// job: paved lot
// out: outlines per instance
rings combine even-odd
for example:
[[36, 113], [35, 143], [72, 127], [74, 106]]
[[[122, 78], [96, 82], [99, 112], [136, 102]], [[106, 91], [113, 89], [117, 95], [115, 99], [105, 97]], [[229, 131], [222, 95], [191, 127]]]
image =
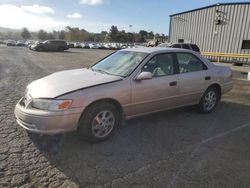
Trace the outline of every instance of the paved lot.
[[111, 51], [99, 50], [75, 50], [71, 52], [59, 53], [39, 53], [23, 48], [0, 46], [0, 183], [0, 187], [114, 187], [226, 187], [250, 187], [250, 115], [250, 82], [235, 79], [235, 87], [231, 92], [222, 97], [222, 101], [214, 113], [205, 115], [197, 112], [194, 107], [188, 107], [138, 118], [126, 122], [126, 126], [122, 127], [115, 136], [105, 142], [92, 145], [79, 140], [75, 132], [63, 135], [50, 137], [46, 136], [30, 135], [16, 124], [13, 112], [14, 107], [19, 98], [23, 95], [26, 85], [31, 81], [60, 70], [83, 67], [93, 63], [109, 53]]

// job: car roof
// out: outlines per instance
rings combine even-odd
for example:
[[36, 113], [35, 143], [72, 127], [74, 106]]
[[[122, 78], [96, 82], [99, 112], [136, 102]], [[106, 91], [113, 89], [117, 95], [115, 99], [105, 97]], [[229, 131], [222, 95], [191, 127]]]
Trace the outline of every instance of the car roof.
[[130, 51], [139, 52], [146, 53], [151, 54], [149, 53], [164, 52], [190, 52], [190, 50], [183, 49], [179, 48], [174, 48], [158, 47], [141, 47], [137, 48], [131, 48], [120, 50], [123, 51]]
[[177, 44], [186, 44], [191, 45], [195, 45], [198, 46], [196, 44], [192, 43], [174, 43]]

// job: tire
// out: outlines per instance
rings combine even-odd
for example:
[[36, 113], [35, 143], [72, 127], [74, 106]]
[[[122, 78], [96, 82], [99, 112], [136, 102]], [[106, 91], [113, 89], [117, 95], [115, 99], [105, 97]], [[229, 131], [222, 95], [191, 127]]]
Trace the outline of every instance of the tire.
[[93, 104], [89, 107], [86, 110], [82, 115], [79, 121], [78, 130], [80, 137], [88, 141], [88, 142], [95, 143], [103, 141], [107, 139], [114, 134], [118, 128], [121, 121], [121, 116], [116, 106], [107, 102], [99, 102], [94, 104]]
[[209, 87], [203, 95], [199, 103], [199, 108], [200, 112], [205, 113], [209, 113], [213, 111], [216, 107], [220, 98], [220, 93], [217, 88], [212, 86], [213, 87]]

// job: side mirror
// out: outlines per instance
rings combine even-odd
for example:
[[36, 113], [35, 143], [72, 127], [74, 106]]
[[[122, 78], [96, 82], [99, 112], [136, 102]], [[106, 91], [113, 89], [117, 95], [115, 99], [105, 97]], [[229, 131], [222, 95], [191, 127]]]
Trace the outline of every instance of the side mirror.
[[137, 77], [136, 79], [137, 81], [144, 80], [152, 79], [153, 77], [152, 73], [150, 72], [141, 72]]

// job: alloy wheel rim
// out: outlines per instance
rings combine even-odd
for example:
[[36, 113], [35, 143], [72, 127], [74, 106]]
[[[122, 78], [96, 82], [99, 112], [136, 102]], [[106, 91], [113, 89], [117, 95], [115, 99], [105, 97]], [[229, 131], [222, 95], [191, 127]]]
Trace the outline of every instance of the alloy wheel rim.
[[209, 91], [206, 95], [204, 101], [204, 105], [207, 111], [211, 110], [215, 106], [217, 98], [216, 95], [217, 94], [213, 91]]
[[114, 126], [115, 122], [115, 118], [114, 114], [110, 111], [106, 110], [98, 113], [93, 120], [92, 125], [92, 131], [93, 135], [99, 138], [102, 138], [108, 135], [112, 130]]

